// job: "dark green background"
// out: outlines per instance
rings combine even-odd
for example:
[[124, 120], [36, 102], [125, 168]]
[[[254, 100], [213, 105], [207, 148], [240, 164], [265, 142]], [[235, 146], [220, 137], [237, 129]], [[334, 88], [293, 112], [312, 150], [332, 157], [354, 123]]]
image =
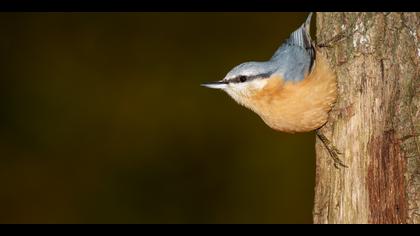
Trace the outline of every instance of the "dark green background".
[[273, 131], [264, 124], [257, 115], [238, 105], [223, 92], [199, 87], [200, 83], [222, 79], [231, 68], [244, 61], [268, 59], [288, 35], [305, 20], [307, 13], [0, 13], [0, 223], [311, 223], [314, 181], [314, 134], [286, 134]]

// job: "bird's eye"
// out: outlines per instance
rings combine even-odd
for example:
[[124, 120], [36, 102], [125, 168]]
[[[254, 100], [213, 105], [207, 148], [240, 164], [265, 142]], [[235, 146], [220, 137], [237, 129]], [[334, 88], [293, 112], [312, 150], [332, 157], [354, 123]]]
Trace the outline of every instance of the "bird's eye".
[[239, 77], [239, 81], [241, 82], [245, 82], [247, 79], [247, 77], [243, 75]]

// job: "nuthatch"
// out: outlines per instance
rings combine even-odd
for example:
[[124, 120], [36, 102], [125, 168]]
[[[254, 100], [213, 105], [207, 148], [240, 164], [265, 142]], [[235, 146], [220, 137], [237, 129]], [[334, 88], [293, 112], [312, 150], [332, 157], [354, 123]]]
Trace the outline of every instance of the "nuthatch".
[[[268, 61], [242, 63], [231, 70], [223, 80], [202, 84], [206, 87], [224, 90], [237, 102], [257, 113], [268, 126], [276, 130], [290, 133], [301, 132], [306, 132], [319, 129], [327, 122], [329, 112], [332, 108], [337, 98], [337, 86], [335, 73], [331, 69], [322, 54], [317, 52], [317, 49], [310, 36], [310, 25], [312, 13], [310, 13], [305, 23], [291, 34], [289, 38], [283, 43]], [[328, 149], [335, 162], [335, 166], [345, 166], [336, 155], [340, 153], [318, 130], [317, 134]]]

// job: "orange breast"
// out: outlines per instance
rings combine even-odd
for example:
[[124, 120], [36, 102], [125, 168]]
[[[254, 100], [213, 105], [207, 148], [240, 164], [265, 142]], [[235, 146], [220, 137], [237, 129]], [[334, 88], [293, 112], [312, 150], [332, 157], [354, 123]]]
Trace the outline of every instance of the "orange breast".
[[255, 93], [248, 101], [248, 106], [255, 112], [272, 128], [280, 131], [293, 133], [296, 132], [305, 132], [314, 130], [325, 124], [328, 118], [328, 113], [336, 101], [337, 93], [336, 77], [321, 54], [317, 52], [317, 57], [314, 69], [305, 79], [299, 82], [285, 82], [281, 77], [274, 77], [267, 79], [269, 80], [263, 89]]

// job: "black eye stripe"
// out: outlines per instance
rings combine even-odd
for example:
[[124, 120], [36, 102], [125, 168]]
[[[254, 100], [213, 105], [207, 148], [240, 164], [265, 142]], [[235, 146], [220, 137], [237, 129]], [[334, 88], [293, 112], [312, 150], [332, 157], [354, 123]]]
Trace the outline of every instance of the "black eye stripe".
[[264, 73], [262, 74], [249, 76], [241, 75], [233, 78], [228, 81], [231, 83], [241, 83], [252, 80], [257, 79], [262, 79], [267, 78], [271, 76], [271, 73]]

